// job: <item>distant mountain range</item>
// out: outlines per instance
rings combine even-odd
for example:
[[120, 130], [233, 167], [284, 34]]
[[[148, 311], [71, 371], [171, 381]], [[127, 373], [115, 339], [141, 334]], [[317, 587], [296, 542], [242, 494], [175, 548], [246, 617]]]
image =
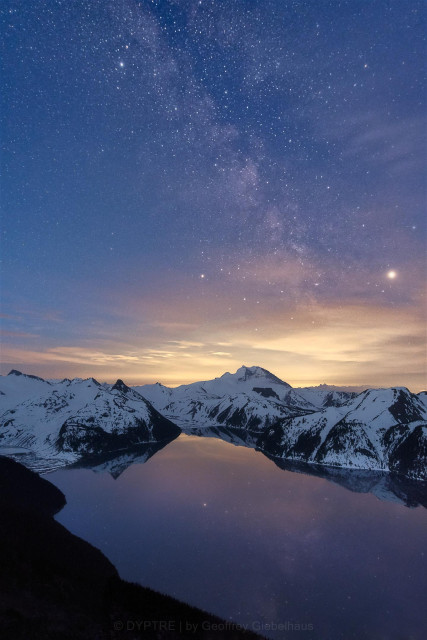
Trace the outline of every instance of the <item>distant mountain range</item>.
[[0, 377], [0, 447], [19, 448], [28, 452], [39, 460], [49, 460], [48, 467], [127, 449], [136, 445], [151, 444], [146, 453], [150, 455], [183, 432], [201, 435], [213, 429], [230, 430], [241, 435], [246, 446], [254, 446], [276, 461], [363, 470], [388, 471], [413, 479], [427, 479], [427, 393], [414, 394], [404, 387], [355, 391], [345, 391], [325, 385], [295, 389], [263, 368], [242, 366], [235, 374], [227, 373], [213, 380], [169, 388], [159, 384], [129, 387], [119, 380], [113, 385], [98, 382], [92, 378], [56, 381], [49, 381], [12, 370], [9, 375]]

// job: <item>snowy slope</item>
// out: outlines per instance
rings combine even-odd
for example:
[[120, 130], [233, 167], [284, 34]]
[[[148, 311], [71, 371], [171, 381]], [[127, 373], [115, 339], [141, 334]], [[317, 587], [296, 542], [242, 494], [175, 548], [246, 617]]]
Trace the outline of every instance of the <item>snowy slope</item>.
[[295, 391], [302, 397], [319, 409], [331, 406], [337, 406], [355, 397], [365, 389], [360, 389], [358, 392], [339, 389], [333, 386], [323, 384], [316, 387], [296, 388]]
[[289, 418], [263, 434], [258, 443], [261, 448], [283, 458], [349, 468], [384, 470], [393, 470], [411, 477], [427, 478], [427, 409], [417, 396], [404, 388], [387, 389], [367, 390], [338, 407], [330, 407], [310, 415]]
[[33, 397], [37, 397], [52, 390], [52, 386], [50, 382], [36, 376], [23, 374], [13, 369], [7, 376], [0, 376], [0, 414], [6, 410], [17, 404]]
[[0, 427], [0, 445], [21, 447], [46, 457], [56, 455], [66, 460], [73, 460], [81, 456], [124, 448], [140, 442], [152, 442], [175, 437], [181, 432], [177, 427], [162, 416], [136, 392], [119, 380], [113, 385], [101, 385], [92, 378], [85, 380], [80, 379], [66, 380], [54, 383], [31, 377], [12, 371], [8, 376], [0, 378], [1, 404]]

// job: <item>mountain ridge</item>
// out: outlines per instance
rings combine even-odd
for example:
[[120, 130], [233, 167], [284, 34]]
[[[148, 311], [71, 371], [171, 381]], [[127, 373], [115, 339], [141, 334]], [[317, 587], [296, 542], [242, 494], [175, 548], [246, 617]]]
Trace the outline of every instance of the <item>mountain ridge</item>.
[[227, 372], [215, 379], [169, 388], [159, 383], [130, 387], [119, 378], [114, 384], [100, 383], [94, 378], [50, 381], [13, 370], [6, 376], [0, 376], [0, 446], [21, 447], [34, 451], [41, 457], [61, 459], [65, 465], [81, 458], [121, 450], [140, 444], [154, 443], [176, 437], [182, 432], [216, 427], [239, 429], [253, 435], [260, 450], [278, 458], [300, 462], [340, 467], [395, 472], [411, 478], [427, 479], [427, 393], [413, 394], [405, 387], [366, 389], [361, 393], [331, 389], [328, 385], [296, 389], [260, 366], [242, 366], [234, 373]]

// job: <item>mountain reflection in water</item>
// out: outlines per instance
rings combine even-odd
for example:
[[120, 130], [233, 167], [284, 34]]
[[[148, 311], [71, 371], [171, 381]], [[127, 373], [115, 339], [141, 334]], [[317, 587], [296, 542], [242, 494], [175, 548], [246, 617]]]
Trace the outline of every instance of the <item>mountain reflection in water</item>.
[[[420, 483], [418, 496], [410, 482], [397, 483], [386, 475], [295, 465], [269, 457], [257, 450], [250, 436], [241, 431], [214, 430], [206, 437], [182, 435], [159, 450], [148, 445], [107, 458], [90, 461], [90, 468], [69, 468], [49, 474], [48, 478], [66, 494], [67, 505], [56, 518], [73, 532], [102, 550], [117, 568], [123, 578], [147, 586], [241, 624], [313, 624], [315, 630], [303, 633], [306, 640], [388, 638], [424, 638], [425, 622], [424, 596], [427, 589], [427, 557], [425, 543], [427, 512], [426, 508], [407, 509], [405, 505], [425, 504]], [[284, 632], [262, 629], [267, 637], [281, 640]]]
[[[408, 479], [397, 475], [386, 472], [356, 469], [347, 469], [307, 463], [278, 458], [265, 451], [260, 452], [279, 468], [289, 472], [298, 473], [325, 479], [353, 492], [362, 493], [371, 493], [381, 500], [397, 502], [408, 507], [414, 507], [421, 506], [427, 509], [427, 483]], [[97, 472], [108, 472], [116, 479], [131, 465], [144, 463], [175, 439], [160, 442], [137, 445], [131, 448], [118, 452], [112, 452], [106, 455], [87, 458], [76, 463], [72, 468], [87, 468]], [[241, 429], [213, 427], [187, 430], [186, 435], [209, 438], [216, 438], [234, 445], [259, 450], [257, 446], [258, 436]]]

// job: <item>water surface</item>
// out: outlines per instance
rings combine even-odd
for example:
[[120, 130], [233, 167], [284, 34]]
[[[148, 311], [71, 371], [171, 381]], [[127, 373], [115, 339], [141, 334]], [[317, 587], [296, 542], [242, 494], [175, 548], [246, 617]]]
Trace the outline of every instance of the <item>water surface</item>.
[[[89, 469], [66, 469], [49, 474], [48, 478], [65, 493], [68, 504], [57, 517], [68, 529], [101, 549], [116, 566], [122, 578], [141, 583], [256, 630], [271, 638], [350, 639], [422, 639], [426, 637], [427, 551], [427, 510], [422, 507], [409, 508], [398, 502], [382, 501], [370, 493], [356, 493], [324, 479], [281, 469], [260, 452], [216, 439], [183, 435], [155, 453], [143, 464], [134, 463], [126, 469], [126, 455], [115, 469], [116, 480], [104, 469], [112, 464], [98, 465], [98, 474]], [[282, 624], [289, 631], [273, 632], [267, 627]], [[303, 626], [312, 625], [313, 631], [296, 631], [296, 624]]]

